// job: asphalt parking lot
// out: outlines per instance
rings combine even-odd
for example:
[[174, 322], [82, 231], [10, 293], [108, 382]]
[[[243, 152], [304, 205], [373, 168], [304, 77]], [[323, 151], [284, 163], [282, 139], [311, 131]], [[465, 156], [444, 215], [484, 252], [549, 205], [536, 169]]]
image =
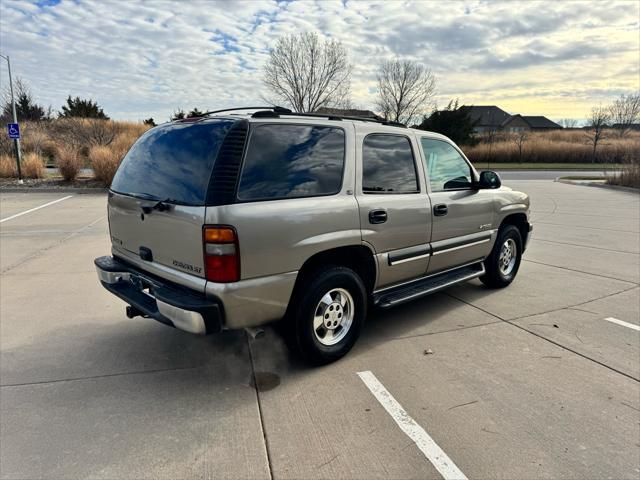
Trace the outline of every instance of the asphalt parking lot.
[[507, 290], [486, 290], [477, 280], [389, 311], [373, 313], [356, 348], [343, 360], [323, 368], [309, 369], [289, 356], [278, 336], [269, 328], [263, 338], [252, 340], [243, 331], [198, 338], [147, 319], [126, 319], [123, 303], [105, 291], [97, 281], [92, 259], [109, 251], [105, 195], [0, 193], [0, 477], [5, 478], [290, 478], [448, 478], [399, 426], [408, 418], [389, 413], [372, 393], [361, 372], [370, 372], [443, 454], [434, 463], [450, 462], [467, 478], [594, 478], [637, 479], [640, 474], [640, 200], [639, 194], [543, 181], [507, 181], [508, 185], [531, 194], [534, 235], [517, 279]]

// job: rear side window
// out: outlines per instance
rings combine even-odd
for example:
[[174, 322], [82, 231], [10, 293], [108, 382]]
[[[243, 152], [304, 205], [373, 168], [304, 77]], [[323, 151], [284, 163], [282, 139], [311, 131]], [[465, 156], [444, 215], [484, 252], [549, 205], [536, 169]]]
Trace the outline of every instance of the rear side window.
[[363, 179], [362, 188], [364, 193], [417, 193], [419, 189], [412, 149], [408, 138], [400, 135], [372, 134], [366, 137], [363, 144], [362, 158], [363, 164]]
[[253, 129], [243, 167], [238, 190], [238, 199], [251, 201], [337, 194], [341, 188], [345, 153], [345, 138], [343, 129], [321, 126], [272, 124], [258, 126]]
[[112, 182], [111, 189], [116, 192], [143, 198], [152, 198], [185, 205], [204, 205], [212, 168], [219, 148], [233, 121], [221, 120], [192, 124], [172, 124], [155, 128], [144, 134], [132, 147], [123, 160]]

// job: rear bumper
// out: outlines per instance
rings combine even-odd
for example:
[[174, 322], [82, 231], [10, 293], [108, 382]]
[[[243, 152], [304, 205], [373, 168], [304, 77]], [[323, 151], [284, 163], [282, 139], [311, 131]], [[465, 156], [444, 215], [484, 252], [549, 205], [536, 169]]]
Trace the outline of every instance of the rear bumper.
[[130, 265], [110, 256], [103, 256], [94, 260], [100, 282], [109, 291], [120, 298], [133, 307], [135, 313], [153, 318], [162, 323], [195, 334], [206, 334], [219, 332], [222, 328], [223, 319], [222, 308], [219, 303], [205, 296], [152, 277]]

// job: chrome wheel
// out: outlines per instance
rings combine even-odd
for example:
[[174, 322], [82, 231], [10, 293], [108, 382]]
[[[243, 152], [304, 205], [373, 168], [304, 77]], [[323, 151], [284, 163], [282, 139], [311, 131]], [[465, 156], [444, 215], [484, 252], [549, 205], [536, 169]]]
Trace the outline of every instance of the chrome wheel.
[[313, 324], [313, 328], [316, 339], [323, 345], [329, 346], [334, 345], [341, 341], [348, 333], [352, 325], [354, 317], [354, 302], [352, 297], [346, 289], [339, 288], [335, 288], [326, 293], [321, 299], [314, 312]]
[[508, 238], [503, 244], [501, 248], [498, 261], [499, 263], [499, 270], [503, 276], [509, 276], [512, 272], [516, 263], [517, 257], [517, 247], [515, 242], [512, 238]]

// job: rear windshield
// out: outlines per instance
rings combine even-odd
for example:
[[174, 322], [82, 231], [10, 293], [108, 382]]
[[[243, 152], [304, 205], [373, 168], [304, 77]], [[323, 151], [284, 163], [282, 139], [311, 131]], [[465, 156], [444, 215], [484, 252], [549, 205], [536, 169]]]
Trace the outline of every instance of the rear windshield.
[[111, 189], [117, 193], [187, 205], [204, 205], [212, 168], [219, 148], [225, 135], [234, 121], [220, 120], [193, 124], [171, 124], [154, 128], [143, 135], [133, 146], [123, 160], [112, 182]]

